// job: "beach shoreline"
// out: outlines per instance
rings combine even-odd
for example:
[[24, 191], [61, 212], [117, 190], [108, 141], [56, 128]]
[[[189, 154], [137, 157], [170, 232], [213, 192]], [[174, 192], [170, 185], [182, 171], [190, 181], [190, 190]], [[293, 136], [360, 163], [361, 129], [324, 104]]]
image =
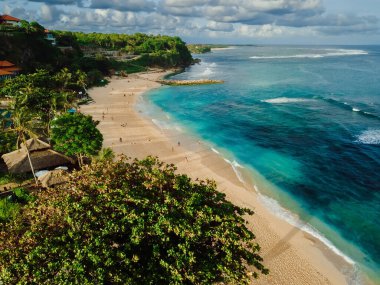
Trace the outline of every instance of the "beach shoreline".
[[167, 163], [174, 163], [178, 168], [178, 173], [186, 173], [192, 178], [204, 179], [209, 178], [217, 182], [218, 190], [226, 194], [228, 200], [239, 206], [247, 207], [255, 211], [255, 215], [247, 217], [249, 227], [256, 235], [256, 240], [262, 248], [261, 255], [264, 259], [264, 263], [270, 270], [270, 276], [261, 276], [255, 283], [264, 284], [348, 284], [347, 276], [342, 272], [350, 272], [354, 269], [343, 257], [336, 254], [321, 241], [309, 234], [279, 218], [263, 205], [260, 196], [255, 190], [252, 183], [243, 183], [236, 174], [230, 162], [226, 161], [217, 151], [213, 151], [210, 146], [186, 134], [159, 128], [150, 118], [146, 118], [140, 110], [136, 110], [136, 105], [143, 93], [162, 86], [156, 82], [174, 71], [152, 71], [137, 74], [133, 74], [126, 78], [112, 78], [107, 86], [94, 88], [88, 92], [95, 102], [81, 107], [83, 113], [92, 115], [94, 119], [100, 122], [98, 126], [104, 137], [103, 147], [110, 147], [118, 154], [124, 154], [130, 157], [144, 158], [148, 155], [158, 156], [161, 160]]

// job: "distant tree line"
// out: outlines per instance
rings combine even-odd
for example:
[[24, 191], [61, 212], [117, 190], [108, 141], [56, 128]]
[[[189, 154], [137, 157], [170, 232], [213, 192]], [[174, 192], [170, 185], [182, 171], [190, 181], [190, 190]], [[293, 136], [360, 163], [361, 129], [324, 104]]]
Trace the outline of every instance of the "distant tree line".
[[173, 67], [185, 67], [191, 64], [193, 61], [191, 54], [183, 41], [178, 37], [173, 37], [162, 35], [150, 35], [139, 33], [130, 35], [126, 34], [113, 34], [91, 33], [88, 34], [81, 32], [54, 31], [58, 44], [64, 45], [94, 47], [100, 47], [105, 49], [123, 52], [134, 55], [142, 55], [141, 59], [134, 63], [146, 66]]

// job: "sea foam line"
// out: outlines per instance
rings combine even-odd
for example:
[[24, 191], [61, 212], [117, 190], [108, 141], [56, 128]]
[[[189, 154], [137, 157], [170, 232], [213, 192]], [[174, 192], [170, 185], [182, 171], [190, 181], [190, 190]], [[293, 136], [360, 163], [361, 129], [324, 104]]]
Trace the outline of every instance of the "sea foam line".
[[245, 182], [241, 173], [238, 169], [239, 168], [243, 169], [244, 167], [241, 165], [235, 160], [231, 161], [225, 158], [222, 158], [229, 164], [230, 164], [234, 172], [238, 179], [241, 183], [245, 184]]
[[256, 185], [254, 189], [258, 191], [259, 199], [265, 207], [269, 209], [272, 212], [278, 217], [284, 220], [294, 227], [298, 228], [307, 233], [318, 239], [336, 254], [342, 257], [345, 261], [351, 265], [355, 265], [355, 262], [349, 257], [339, 250], [335, 245], [316, 229], [314, 227], [307, 223], [302, 222], [296, 215], [282, 207], [276, 200], [264, 195], [260, 193]]
[[358, 134], [356, 142], [364, 144], [375, 145], [376, 145], [380, 144], [380, 129], [371, 129], [373, 130], [369, 130], [363, 131], [359, 136]]
[[368, 55], [368, 52], [367, 52], [363, 50], [356, 50], [336, 49], [326, 49], [320, 51], [330, 51], [330, 52], [318, 54], [305, 54], [287, 55], [267, 56], [253, 56], [249, 57], [252, 59], [281, 59], [302, 58], [320, 58], [338, 56], [345, 56], [364, 55]]
[[[337, 255], [342, 257], [349, 264], [354, 267], [354, 271], [357, 271], [356, 263], [349, 257], [342, 252], [328, 239], [316, 229], [308, 223], [304, 222], [298, 218], [295, 214], [281, 206], [278, 201], [265, 195], [261, 194], [259, 189], [257, 185], [253, 185], [254, 189], [258, 195], [260, 200], [264, 206], [268, 209], [278, 217], [293, 226], [307, 233], [316, 238], [324, 244]], [[231, 161], [221, 155], [224, 160], [229, 164], [230, 164], [232, 168], [240, 182], [245, 183], [245, 182], [238, 168], [245, 168], [235, 160]], [[354, 273], [355, 277], [350, 274], [353, 279], [353, 284], [360, 284], [359, 277]], [[216, 148], [211, 147], [212, 151], [220, 155], [220, 152], [215, 149]], [[379, 134], [380, 136], [380, 129]]]
[[294, 98], [282, 97], [278, 97], [280, 98], [275, 98], [271, 99], [261, 100], [261, 102], [269, 103], [274, 104], [279, 104], [292, 103], [307, 102], [311, 102], [315, 100], [303, 98]]

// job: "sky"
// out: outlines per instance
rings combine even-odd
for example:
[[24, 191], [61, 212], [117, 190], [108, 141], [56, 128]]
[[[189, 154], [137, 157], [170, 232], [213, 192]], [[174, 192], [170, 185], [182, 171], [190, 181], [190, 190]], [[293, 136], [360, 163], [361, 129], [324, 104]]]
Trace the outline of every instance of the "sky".
[[189, 43], [259, 44], [342, 44], [351, 45], [380, 44], [380, 0], [222, 0], [0, 0], [0, 14], [8, 14], [29, 21], [37, 21], [48, 29], [70, 30], [75, 31], [129, 33], [141, 32], [151, 34], [177, 35]]

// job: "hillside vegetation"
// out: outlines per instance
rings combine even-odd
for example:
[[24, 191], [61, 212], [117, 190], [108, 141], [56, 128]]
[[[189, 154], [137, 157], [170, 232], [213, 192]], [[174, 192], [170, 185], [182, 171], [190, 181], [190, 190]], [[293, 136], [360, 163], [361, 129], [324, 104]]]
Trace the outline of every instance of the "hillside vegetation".
[[86, 49], [94, 49], [101, 48], [104, 50], [117, 51], [121, 54], [134, 55], [141, 55], [134, 60], [134, 64], [145, 66], [174, 67], [185, 67], [191, 64], [193, 61], [192, 57], [185, 43], [178, 37], [173, 37], [162, 35], [149, 35], [138, 33], [132, 35], [122, 34], [112, 34], [92, 33], [88, 34], [80, 32], [75, 32], [55, 31], [54, 33], [59, 44], [74, 43]]

